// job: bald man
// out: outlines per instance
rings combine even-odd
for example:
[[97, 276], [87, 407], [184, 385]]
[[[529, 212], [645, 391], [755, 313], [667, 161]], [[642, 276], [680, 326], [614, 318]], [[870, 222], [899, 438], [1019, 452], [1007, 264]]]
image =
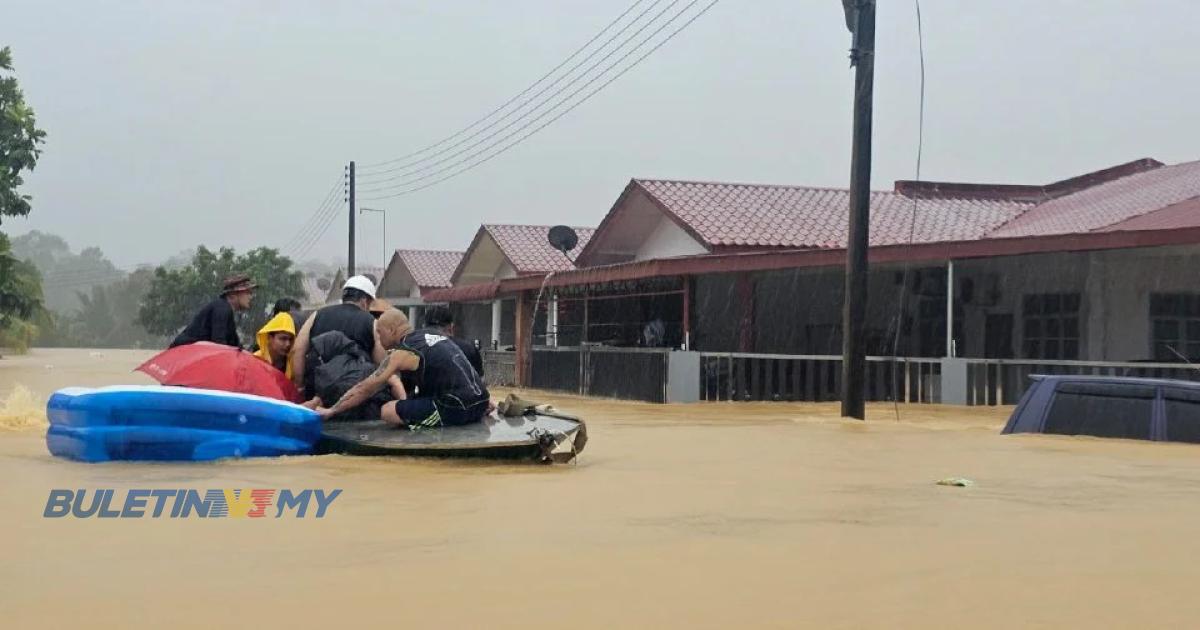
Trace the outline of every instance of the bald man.
[[357, 406], [380, 390], [399, 372], [412, 372], [417, 390], [416, 396], [386, 403], [381, 409], [381, 418], [390, 423], [415, 429], [468, 424], [480, 421], [491, 409], [490, 395], [480, 376], [458, 346], [440, 330], [434, 328], [414, 329], [401, 310], [388, 310], [377, 320], [376, 331], [381, 344], [388, 349], [386, 356], [374, 373], [351, 388], [329, 408], [318, 406], [317, 410], [325, 419]]

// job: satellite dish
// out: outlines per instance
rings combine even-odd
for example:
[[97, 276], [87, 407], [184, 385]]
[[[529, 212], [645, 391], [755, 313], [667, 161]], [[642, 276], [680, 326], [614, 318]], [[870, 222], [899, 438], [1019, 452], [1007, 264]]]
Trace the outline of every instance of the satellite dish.
[[578, 236], [574, 230], [570, 227], [562, 225], [551, 227], [548, 233], [548, 238], [549, 242], [553, 247], [569, 257], [568, 253], [576, 247], [578, 243]]

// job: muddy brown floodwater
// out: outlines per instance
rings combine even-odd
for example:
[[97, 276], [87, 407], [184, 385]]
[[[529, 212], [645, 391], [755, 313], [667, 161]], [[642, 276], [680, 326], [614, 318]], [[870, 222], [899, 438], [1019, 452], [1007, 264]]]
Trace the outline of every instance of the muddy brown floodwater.
[[[896, 422], [890, 405], [871, 406], [867, 423], [840, 421], [835, 404], [727, 403], [663, 406], [530, 393], [588, 418], [591, 440], [578, 466], [542, 466], [331, 456], [232, 461], [203, 464], [80, 464], [52, 459], [44, 447], [44, 400], [58, 386], [147, 382], [128, 371], [149, 354], [129, 351], [37, 350], [32, 355], [0, 359], [0, 541], [0, 623], [7, 628], [182, 628], [255, 627], [333, 628], [652, 628], [1014, 628], [1196, 627], [1200, 604], [1194, 592], [1200, 580], [1200, 449], [1193, 446], [1079, 438], [997, 435], [1008, 411], [907, 405]], [[50, 488], [342, 488], [324, 519], [45, 519], [42, 514]], [[973, 488], [943, 487], [933, 482], [949, 476], [973, 478]]]

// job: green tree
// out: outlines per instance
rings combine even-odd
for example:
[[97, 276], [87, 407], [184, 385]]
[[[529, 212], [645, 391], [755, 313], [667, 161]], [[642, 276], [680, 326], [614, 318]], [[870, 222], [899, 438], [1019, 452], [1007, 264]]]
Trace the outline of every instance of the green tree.
[[6, 235], [0, 232], [0, 341], [0, 345], [11, 346], [23, 349], [28, 346], [37, 330], [31, 321], [43, 314], [42, 298], [40, 280], [37, 270], [31, 263], [17, 259], [12, 253], [9, 241]]
[[70, 314], [81, 307], [79, 293], [89, 294], [92, 287], [109, 285], [124, 278], [126, 273], [117, 268], [97, 247], [86, 247], [76, 255], [65, 240], [56, 235], [34, 230], [12, 239], [12, 251], [18, 258], [30, 261], [36, 266], [41, 275], [45, 307], [61, 315]]
[[34, 170], [41, 151], [38, 145], [44, 143], [45, 132], [37, 128], [33, 109], [26, 103], [16, 78], [4, 75], [13, 71], [11, 51], [8, 46], [0, 49], [0, 222], [7, 216], [25, 216], [29, 214], [31, 197], [20, 193], [17, 189], [24, 183], [21, 172]]
[[82, 307], [68, 315], [57, 316], [42, 327], [42, 332], [37, 344], [78, 347], [130, 348], [162, 347], [168, 340], [163, 336], [147, 332], [138, 321], [138, 314], [141, 302], [149, 290], [154, 278], [154, 271], [149, 268], [139, 268], [122, 280], [102, 286], [93, 286], [88, 292], [80, 291], [78, 297]]
[[79, 298], [81, 306], [77, 316], [81, 334], [95, 341], [95, 346], [108, 346], [111, 342], [117, 323], [105, 286], [92, 287], [91, 293], [79, 292]]
[[202, 246], [197, 248], [190, 265], [174, 269], [159, 267], [154, 270], [154, 277], [139, 309], [138, 320], [142, 327], [154, 334], [169, 336], [177, 334], [190, 320], [195, 312], [219, 293], [223, 279], [238, 272], [250, 275], [258, 286], [249, 311], [239, 316], [238, 330], [243, 342], [248, 344], [254, 334], [266, 321], [273, 303], [283, 297], [302, 299], [302, 273], [292, 269], [292, 261], [274, 249], [262, 247], [238, 256], [232, 248], [222, 248], [215, 252]]
[[[24, 216], [30, 213], [30, 196], [19, 193], [18, 188], [25, 183], [21, 173], [34, 170], [41, 150], [38, 146], [44, 142], [45, 132], [36, 127], [34, 112], [26, 103], [16, 78], [10, 75], [13, 69], [10, 48], [0, 48], [0, 222], [7, 216]], [[41, 281], [35, 266], [14, 256], [8, 238], [0, 232], [0, 344], [24, 348], [38, 331], [31, 319], [43, 315]]]

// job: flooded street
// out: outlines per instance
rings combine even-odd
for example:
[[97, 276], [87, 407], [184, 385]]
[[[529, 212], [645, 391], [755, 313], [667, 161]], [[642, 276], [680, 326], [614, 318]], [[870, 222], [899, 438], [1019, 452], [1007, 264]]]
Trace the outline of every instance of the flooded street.
[[[44, 400], [58, 386], [149, 382], [130, 370], [150, 353], [132, 351], [36, 350], [32, 355], [0, 359], [0, 477], [2, 481], [0, 599], [5, 627], [16, 628], [399, 627], [581, 628], [872, 627], [1188, 627], [1200, 610], [1192, 591], [1199, 578], [1200, 452], [1195, 446], [1044, 436], [999, 436], [1008, 410], [905, 406], [897, 423], [891, 405], [871, 406], [867, 424], [840, 421], [835, 404], [706, 404], [666, 406], [526, 393], [586, 417], [591, 440], [578, 465], [556, 466], [322, 456], [193, 464], [81, 464], [52, 459], [43, 445]], [[41, 515], [51, 488], [339, 488], [344, 490], [323, 519], [46, 519]], [[973, 479], [973, 488], [942, 487], [933, 482], [949, 476]]]

